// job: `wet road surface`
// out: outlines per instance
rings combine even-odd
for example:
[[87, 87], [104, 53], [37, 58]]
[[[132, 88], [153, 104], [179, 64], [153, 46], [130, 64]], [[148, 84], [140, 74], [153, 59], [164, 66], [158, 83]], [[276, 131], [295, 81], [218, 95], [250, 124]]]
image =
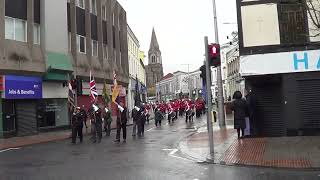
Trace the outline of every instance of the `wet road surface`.
[[83, 180], [91, 179], [98, 180], [102, 179], [119, 180], [164, 180], [168, 179], [179, 180], [204, 180], [209, 179], [240, 180], [265, 180], [269, 179], [276, 180], [320, 180], [320, 171], [310, 171], [283, 169], [277, 169], [248, 167], [226, 166], [198, 163], [184, 156], [177, 148], [180, 141], [187, 136], [195, 132], [198, 127], [205, 126], [205, 118], [194, 120], [194, 123], [187, 125], [182, 118], [170, 125], [164, 122], [162, 128], [155, 128], [153, 122], [146, 126], [145, 138], [141, 139], [131, 137], [132, 127], [128, 127], [128, 135], [126, 143], [114, 143], [115, 131], [113, 131], [111, 137], [103, 137], [101, 144], [94, 144], [90, 142], [89, 137], [86, 137], [83, 144], [72, 145], [69, 140], [31, 146], [11, 150], [0, 153], [0, 180], [43, 180], [47, 179], [54, 180], [62, 180], [66, 179]]

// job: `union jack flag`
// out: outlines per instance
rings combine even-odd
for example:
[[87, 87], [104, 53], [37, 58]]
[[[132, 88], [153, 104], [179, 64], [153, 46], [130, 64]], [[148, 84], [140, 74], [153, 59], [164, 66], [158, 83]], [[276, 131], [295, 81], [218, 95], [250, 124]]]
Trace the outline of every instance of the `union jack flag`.
[[97, 90], [96, 88], [96, 84], [94, 79], [95, 78], [91, 76], [91, 70], [90, 73], [90, 96], [89, 94], [91, 102], [94, 102], [98, 96]]

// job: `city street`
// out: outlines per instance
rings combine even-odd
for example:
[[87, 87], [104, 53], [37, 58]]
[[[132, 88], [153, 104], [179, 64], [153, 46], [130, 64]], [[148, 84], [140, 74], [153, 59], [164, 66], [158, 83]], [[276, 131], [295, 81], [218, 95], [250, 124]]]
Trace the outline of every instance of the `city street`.
[[168, 125], [165, 120], [161, 128], [155, 128], [152, 120], [150, 125], [146, 126], [145, 138], [141, 139], [132, 139], [131, 132], [132, 126], [128, 127], [128, 138], [127, 143], [114, 143], [115, 131], [113, 131], [111, 137], [103, 137], [101, 144], [92, 144], [87, 136], [83, 144], [72, 145], [69, 140], [31, 146], [23, 147], [0, 153], [0, 179], [11, 180], [21, 179], [25, 180], [48, 179], [52, 180], [73, 179], [81, 180], [90, 179], [128, 179], [139, 180], [148, 179], [152, 180], [179, 179], [187, 180], [224, 179], [229, 180], [236, 179], [251, 180], [249, 179], [295, 180], [315, 180], [320, 178], [320, 172], [284, 169], [278, 169], [251, 167], [225, 166], [211, 164], [199, 163], [185, 157], [177, 148], [180, 141], [190, 135], [196, 132], [196, 129], [205, 126], [206, 118], [196, 119], [193, 124], [186, 125], [184, 119], [180, 119], [172, 125]]

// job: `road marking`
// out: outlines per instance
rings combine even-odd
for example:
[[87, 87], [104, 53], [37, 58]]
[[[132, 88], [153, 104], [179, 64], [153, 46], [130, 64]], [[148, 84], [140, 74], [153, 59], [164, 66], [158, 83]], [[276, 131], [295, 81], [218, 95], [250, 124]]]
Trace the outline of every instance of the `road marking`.
[[149, 129], [145, 132], [148, 132], [156, 128], [154, 127]]
[[7, 148], [9, 149], [0, 150], [0, 153], [12, 150], [17, 150], [22, 148]]
[[164, 151], [171, 151], [169, 154], [169, 156], [174, 158], [181, 159], [186, 161], [193, 162], [193, 161], [186, 158], [180, 157], [175, 155], [176, 152], [180, 150], [176, 149], [161, 149]]

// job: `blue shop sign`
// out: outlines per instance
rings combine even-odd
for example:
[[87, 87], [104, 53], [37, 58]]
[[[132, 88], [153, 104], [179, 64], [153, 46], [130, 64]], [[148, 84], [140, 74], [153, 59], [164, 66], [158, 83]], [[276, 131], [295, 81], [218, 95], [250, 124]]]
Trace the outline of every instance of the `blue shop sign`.
[[41, 99], [42, 97], [42, 79], [39, 77], [30, 77], [22, 76], [6, 75], [5, 78], [5, 98], [8, 99]]

